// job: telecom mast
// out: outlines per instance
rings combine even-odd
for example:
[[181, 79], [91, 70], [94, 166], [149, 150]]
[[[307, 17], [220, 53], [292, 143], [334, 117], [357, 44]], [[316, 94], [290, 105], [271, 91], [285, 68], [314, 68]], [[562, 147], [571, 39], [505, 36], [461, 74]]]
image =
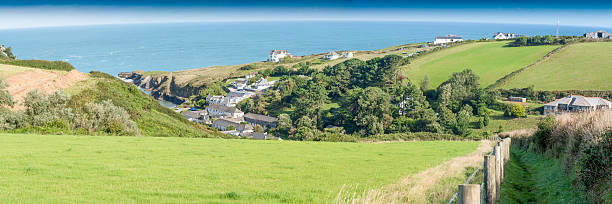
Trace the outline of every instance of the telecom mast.
[[556, 31], [556, 37], [559, 37], [559, 20], [557, 20]]

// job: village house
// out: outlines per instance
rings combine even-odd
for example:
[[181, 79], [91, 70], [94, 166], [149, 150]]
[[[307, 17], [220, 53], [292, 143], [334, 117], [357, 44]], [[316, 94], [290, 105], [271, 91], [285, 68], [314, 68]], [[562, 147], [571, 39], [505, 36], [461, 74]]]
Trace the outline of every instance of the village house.
[[603, 30], [599, 30], [599, 31], [589, 33], [585, 33], [584, 36], [584, 37], [588, 38], [599, 39], [612, 39], [612, 34], [607, 32]]
[[352, 58], [353, 56], [353, 52], [345, 51], [347, 52], [343, 52], [342, 55], [343, 58]]
[[335, 51], [331, 51], [329, 52], [322, 57], [327, 60], [332, 60], [340, 58], [340, 54], [339, 56]]
[[240, 118], [244, 116], [244, 113], [240, 110], [234, 107], [230, 107], [216, 104], [212, 104], [205, 108], [207, 110], [210, 117], [223, 117]]
[[190, 121], [200, 123], [208, 124], [210, 123], [208, 113], [206, 110], [202, 110], [198, 111], [185, 111], [180, 113], [185, 116], [185, 118], [189, 120]]
[[598, 97], [586, 97], [578, 95], [571, 95], [566, 97], [555, 100], [544, 105], [544, 115], [553, 114], [558, 114], [566, 112], [587, 112], [594, 111], [602, 109], [612, 109], [612, 102]]
[[289, 50], [276, 50], [276, 49], [271, 51], [267, 60], [267, 61], [272, 62], [279, 62], [287, 56], [291, 57], [291, 54], [287, 51]]
[[512, 33], [503, 33], [499, 32], [494, 35], [494, 39], [512, 39], [518, 37], [516, 34]]
[[444, 44], [448, 43], [457, 42], [463, 41], [463, 38], [455, 35], [445, 35], [447, 36], [437, 37], [436, 36], [434, 43], [432, 44]]
[[249, 79], [253, 77], [257, 76], [258, 73], [257, 72], [253, 72], [253, 73], [246, 74], [244, 78], [248, 80]]
[[252, 126], [247, 123], [243, 121], [236, 120], [224, 118], [220, 118], [213, 121], [211, 126], [222, 131], [234, 131], [239, 134], [242, 133], [248, 132], [252, 132], [253, 129]]
[[248, 113], [244, 115], [244, 121], [248, 123], [254, 127], [254, 126], [259, 125], [265, 129], [271, 128], [275, 128], [276, 127], [278, 123], [278, 119], [277, 118], [263, 115], [251, 113]]
[[229, 84], [229, 85], [238, 90], [242, 90], [243, 89], [247, 86], [248, 82], [248, 78], [238, 78]]

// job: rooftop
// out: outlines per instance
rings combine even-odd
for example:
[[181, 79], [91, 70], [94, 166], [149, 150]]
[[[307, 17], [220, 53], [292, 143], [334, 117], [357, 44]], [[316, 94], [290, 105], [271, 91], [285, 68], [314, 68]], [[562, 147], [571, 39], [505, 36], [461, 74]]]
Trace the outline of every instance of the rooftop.
[[279, 120], [277, 118], [264, 115], [256, 114], [252, 113], [248, 113], [244, 115], [244, 118], [247, 118], [260, 121], [271, 122], [275, 122]]

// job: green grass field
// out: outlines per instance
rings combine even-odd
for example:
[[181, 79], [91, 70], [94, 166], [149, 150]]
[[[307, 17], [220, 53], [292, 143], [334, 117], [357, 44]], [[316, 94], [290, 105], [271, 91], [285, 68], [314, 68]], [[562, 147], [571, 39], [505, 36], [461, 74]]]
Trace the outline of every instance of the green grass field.
[[544, 62], [520, 73], [504, 86], [504, 88], [524, 88], [533, 85], [535, 89], [540, 90], [612, 90], [612, 50], [612, 42], [597, 42], [595, 43], [580, 43], [571, 45], [563, 49], [558, 53], [554, 55]]
[[324, 203], [333, 199], [344, 185], [356, 186], [355, 190], [363, 190], [397, 182], [400, 178], [434, 166], [448, 159], [474, 151], [479, 142], [454, 142], [448, 141], [385, 143], [380, 144], [364, 143], [334, 143], [213, 139], [145, 137], [25, 135], [17, 134], [0, 134], [0, 203], [64, 203], [68, 202], [85, 203], [106, 203], [110, 202], [131, 203], [153, 202], [157, 203], [176, 202], [223, 203], [277, 203], [281, 202]]
[[445, 81], [455, 72], [459, 72], [465, 69], [471, 69], [480, 76], [480, 82], [483, 87], [493, 83], [500, 78], [516, 70], [533, 63], [547, 54], [558, 46], [541, 46], [519, 47], [504, 47], [509, 41], [501, 41], [497, 42], [483, 42], [471, 43], [439, 51], [414, 59], [411, 63], [402, 68], [402, 73], [414, 82], [418, 82], [428, 75], [431, 88], [436, 87], [440, 84]]

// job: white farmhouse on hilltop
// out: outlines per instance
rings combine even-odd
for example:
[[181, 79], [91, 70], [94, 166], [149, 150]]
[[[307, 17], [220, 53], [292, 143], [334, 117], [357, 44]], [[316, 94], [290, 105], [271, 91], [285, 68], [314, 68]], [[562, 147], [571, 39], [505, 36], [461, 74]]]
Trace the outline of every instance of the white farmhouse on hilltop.
[[326, 54], [325, 54], [323, 58], [327, 60], [332, 60], [340, 58], [340, 54], [339, 56], [335, 51], [331, 51], [329, 52]]
[[463, 41], [463, 38], [455, 35], [445, 35], [447, 36], [440, 37], [436, 37], [434, 43], [435, 44], [442, 44], [454, 42], [458, 42]]
[[503, 33], [499, 32], [494, 35], [494, 39], [512, 39], [517, 37], [517, 35], [513, 33]]
[[352, 58], [353, 56], [353, 52], [347, 51], [345, 52], [343, 52], [342, 55], [343, 58]]
[[609, 33], [603, 30], [599, 30], [599, 31], [589, 33], [585, 33], [584, 36], [584, 37], [588, 38], [601, 39], [612, 39], [612, 33]]
[[281, 60], [287, 56], [291, 57], [291, 54], [287, 51], [289, 50], [276, 50], [276, 49], [271, 51], [267, 60], [267, 61], [272, 62], [280, 62]]

